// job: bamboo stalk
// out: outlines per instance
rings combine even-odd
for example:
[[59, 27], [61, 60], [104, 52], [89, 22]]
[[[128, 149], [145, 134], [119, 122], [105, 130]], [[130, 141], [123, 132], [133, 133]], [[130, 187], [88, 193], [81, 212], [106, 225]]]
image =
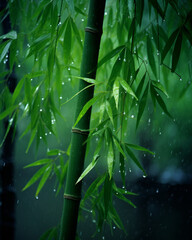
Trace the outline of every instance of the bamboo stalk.
[[[79, 122], [76, 126], [76, 129], [72, 129], [72, 138], [70, 155], [64, 198], [63, 215], [62, 213], [60, 236], [60, 240], [74, 240], [76, 235], [76, 231], [79, 205], [81, 197], [81, 181], [77, 185], [76, 182], [83, 170], [86, 147], [84, 143], [88, 137], [88, 133], [90, 122], [91, 108]], [[105, 0], [90, 0], [88, 19], [87, 26], [85, 30], [85, 38], [82, 61], [81, 68], [81, 77], [85, 77], [95, 79], [97, 66], [100, 43], [102, 32], [103, 19], [104, 15], [105, 4]], [[76, 119], [85, 104], [93, 97], [94, 91], [94, 86], [88, 88], [79, 94], [77, 102], [76, 115]], [[80, 79], [79, 91], [86, 87], [90, 85], [90, 84]]]

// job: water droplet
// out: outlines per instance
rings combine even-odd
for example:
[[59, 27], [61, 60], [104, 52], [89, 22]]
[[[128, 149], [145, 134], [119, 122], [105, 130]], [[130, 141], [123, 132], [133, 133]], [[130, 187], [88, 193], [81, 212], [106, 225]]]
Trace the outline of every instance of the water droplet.
[[56, 192], [56, 189], [54, 187], [53, 192]]
[[105, 12], [105, 17], [107, 14], [107, 12]]
[[118, 60], [120, 61], [121, 59], [119, 56]]
[[38, 201], [39, 197], [38, 196], [35, 197]]
[[143, 178], [146, 178], [148, 176], [144, 175], [143, 174]]
[[69, 72], [71, 70], [69, 66], [68, 69]]
[[81, 21], [84, 22], [85, 21], [82, 17]]
[[28, 42], [27, 47], [30, 47], [30, 44]]
[[68, 78], [68, 81], [71, 81], [71, 78]]
[[42, 109], [40, 109], [40, 112], [42, 112]]
[[84, 11], [86, 11], [86, 7], [84, 7]]
[[158, 50], [157, 51], [157, 56], [161, 55], [160, 54]]
[[19, 69], [21, 66], [19, 63], [18, 65]]
[[35, 61], [38, 61], [38, 58], [36, 58]]
[[98, 141], [99, 140], [97, 136], [96, 141]]
[[66, 83], [62, 82], [62, 86], [63, 85]]
[[134, 118], [134, 115], [131, 115], [131, 118]]
[[50, 135], [53, 133], [49, 132], [49, 136]]
[[182, 81], [182, 78], [180, 78], [180, 81]]
[[58, 26], [61, 25], [61, 20], [58, 24]]
[[159, 136], [160, 135], [163, 133], [159, 132]]
[[39, 139], [41, 140], [42, 138], [40, 135]]
[[127, 114], [125, 113], [127, 112], [123, 112], [123, 115]]
[[49, 135], [47, 134], [49, 133], [45, 133], [45, 136]]
[[59, 98], [61, 101], [62, 97], [62, 96], [60, 96]]
[[32, 77], [31, 80], [32, 81], [33, 81]]
[[159, 189], [157, 189], [156, 191], [157, 195], [159, 193]]
[[96, 223], [96, 220], [94, 219], [91, 221], [94, 223]]
[[113, 225], [113, 229], [116, 229], [115, 225], [114, 227]]
[[19, 200], [17, 200], [17, 204], [19, 204]]
[[123, 61], [126, 62], [126, 59], [124, 57]]
[[74, 63], [72, 60], [71, 64], [73, 65]]
[[132, 172], [131, 168], [129, 168], [129, 172]]

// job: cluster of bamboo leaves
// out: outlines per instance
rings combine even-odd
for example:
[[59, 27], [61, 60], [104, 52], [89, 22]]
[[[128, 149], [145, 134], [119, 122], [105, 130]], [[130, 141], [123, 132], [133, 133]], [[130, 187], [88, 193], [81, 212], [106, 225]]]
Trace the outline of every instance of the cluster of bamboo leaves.
[[[112, 227], [114, 223], [119, 228], [125, 229], [113, 205], [113, 196], [121, 199], [136, 207], [126, 196], [135, 194], [126, 190], [126, 162], [133, 161], [146, 177], [146, 173], [137, 157], [137, 151], [143, 151], [154, 154], [145, 148], [132, 143], [126, 136], [131, 118], [136, 118], [135, 127], [138, 128], [148, 103], [152, 102], [154, 108], [159, 107], [168, 117], [172, 118], [167, 107], [166, 100], [169, 96], [163, 83], [168, 80], [163, 78], [163, 68], [167, 68], [179, 77], [177, 69], [182, 50], [182, 45], [186, 45], [191, 49], [192, 41], [192, 33], [191, 29], [192, 15], [191, 5], [187, 8], [182, 8], [180, 1], [135, 0], [136, 1], [120, 0], [107, 2], [96, 80], [86, 78], [82, 79], [95, 87], [94, 97], [86, 103], [75, 122], [74, 127], [92, 106], [91, 126], [87, 144], [98, 139], [92, 159], [80, 177], [77, 182], [81, 181], [96, 165], [101, 158], [106, 160], [106, 171], [92, 183], [85, 194], [81, 204], [82, 209], [92, 209], [93, 218], [97, 218], [97, 229], [101, 230], [105, 220]], [[67, 113], [63, 113], [62, 106], [79, 94], [79, 91], [66, 102], [63, 97], [65, 93], [65, 83], [71, 83], [74, 87], [79, 79], [79, 72], [84, 36], [84, 31], [87, 15], [88, 1], [74, 1], [70, 0], [51, 1], [47, 0], [35, 1], [14, 0], [8, 1], [7, 8], [0, 13], [2, 22], [7, 13], [11, 16], [12, 31], [0, 37], [1, 86], [0, 105], [0, 119], [9, 118], [9, 125], [1, 144], [2, 145], [12, 124], [16, 125], [19, 120], [25, 118], [29, 123], [20, 138], [30, 133], [30, 139], [26, 151], [27, 152], [35, 140], [37, 150], [41, 140], [48, 146], [47, 135], [52, 134], [57, 135], [55, 126], [58, 118], [67, 118]], [[23, 191], [40, 179], [36, 192], [36, 197], [48, 179], [55, 175], [58, 180], [57, 194], [64, 184], [68, 161], [64, 161], [64, 155], [69, 156], [70, 145], [68, 149], [52, 149], [47, 152], [47, 157], [27, 165], [26, 167], [40, 167], [25, 186]], [[10, 93], [6, 85], [7, 79], [13, 70], [21, 76], [13, 94]], [[123, 188], [118, 188], [115, 182], [114, 169], [119, 166], [122, 179]], [[33, 67], [29, 71], [25, 69], [21, 74], [20, 69], [26, 63]], [[169, 29], [169, 25], [174, 17], [175, 24]], [[9, 65], [9, 71], [5, 68], [7, 60]]]

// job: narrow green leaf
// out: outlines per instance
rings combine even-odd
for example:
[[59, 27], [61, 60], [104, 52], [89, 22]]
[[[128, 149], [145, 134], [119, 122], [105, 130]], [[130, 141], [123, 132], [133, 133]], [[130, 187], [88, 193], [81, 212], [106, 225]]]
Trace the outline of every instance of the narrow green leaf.
[[66, 28], [65, 33], [63, 44], [64, 56], [64, 60], [66, 64], [68, 64], [70, 59], [71, 47], [71, 29], [70, 18], [69, 16]]
[[1, 46], [0, 51], [0, 62], [1, 62], [7, 53], [12, 42], [12, 40], [11, 42], [10, 40], [6, 42]]
[[38, 186], [37, 189], [35, 196], [38, 196], [39, 193], [43, 187], [46, 182], [52, 171], [52, 165], [48, 165], [46, 169], [45, 168], [44, 173]]
[[125, 49], [125, 45], [121, 45], [123, 46], [120, 46], [114, 49], [110, 52], [98, 62], [97, 68], [101, 67], [101, 66], [112, 58], [118, 54], [124, 49]]
[[127, 152], [127, 153], [129, 156], [138, 167], [139, 169], [143, 171], [144, 175], [147, 176], [147, 175], [144, 169], [134, 154], [125, 143], [125, 148]]
[[119, 77], [118, 78], [118, 79], [121, 85], [126, 91], [127, 93], [131, 95], [137, 100], [139, 99], [137, 97], [127, 82], [123, 79]]
[[119, 96], [119, 81], [116, 79], [113, 85], [113, 96], [115, 101], [116, 107], [118, 110]]
[[114, 154], [113, 149], [112, 142], [110, 142], [108, 150], [107, 160], [108, 168], [109, 178], [111, 179], [113, 174], [113, 170], [114, 160]]
[[139, 146], [134, 144], [124, 143], [127, 145], [132, 148], [136, 150], [143, 151], [147, 152], [153, 155], [154, 155], [154, 153], [147, 149], [141, 146]]
[[157, 101], [164, 112], [172, 119], [172, 117], [170, 113], [168, 112], [167, 107], [165, 103], [160, 95], [160, 94], [157, 93], [155, 96]]
[[65, 0], [67, 4], [69, 12], [70, 12], [72, 16], [75, 14], [74, 1], [72, 0]]
[[91, 78], [87, 78], [78, 76], [71, 76], [71, 77], [84, 80], [85, 81], [89, 83], [96, 84], [96, 80]]
[[12, 40], [17, 39], [17, 32], [15, 31], [11, 31], [8, 33], [0, 36], [0, 39], [14, 39]]
[[47, 156], [56, 156], [60, 154], [61, 152], [61, 150], [57, 149], [51, 149], [53, 150], [48, 150], [47, 152]]
[[137, 117], [136, 128], [137, 129], [142, 116], [146, 105], [148, 93], [149, 87], [149, 83], [148, 83], [141, 99], [139, 105], [138, 113]]
[[46, 165], [42, 167], [32, 176], [32, 177], [27, 183], [22, 190], [23, 191], [30, 187], [32, 185], [43, 175], [45, 171], [48, 166]]
[[192, 35], [190, 31], [184, 26], [183, 27], [183, 31], [185, 35], [189, 41], [192, 46]]
[[25, 80], [25, 77], [23, 77], [19, 82], [16, 87], [12, 96], [12, 103], [15, 103], [15, 101], [20, 94], [22, 88]]
[[183, 34], [181, 30], [180, 33], [179, 33], [176, 41], [175, 44], [173, 51], [172, 58], [172, 72], [174, 72], [178, 63], [180, 55], [182, 43], [182, 38]]
[[16, 105], [12, 105], [14, 106], [11, 106], [4, 111], [0, 114], [0, 120], [4, 119], [6, 117], [12, 113], [18, 106]]
[[78, 179], [76, 183], [76, 184], [80, 182], [90, 171], [94, 168], [98, 160], [99, 156], [100, 155], [98, 155], [94, 157], [92, 161], [83, 172], [81, 175]]
[[109, 101], [106, 101], [106, 105], [104, 106], [106, 106], [106, 110], [108, 115], [110, 119], [112, 124], [114, 125], [113, 116], [112, 109], [110, 105]]
[[41, 165], [47, 164], [52, 162], [52, 159], [48, 158], [44, 158], [46, 159], [42, 159], [34, 162], [25, 166], [24, 168], [27, 168]]
[[73, 19], [71, 19], [71, 25], [76, 38], [78, 42], [82, 49], [83, 47], [81, 40], [81, 37], [78, 29], [75, 22], [74, 23]]
[[83, 108], [79, 114], [75, 123], [74, 126], [74, 128], [77, 124], [85, 114], [88, 110], [101, 96], [100, 94], [94, 97], [85, 104]]
[[110, 177], [109, 179], [109, 175], [107, 173], [106, 175], [104, 185], [104, 203], [105, 219], [107, 218], [109, 207], [110, 204], [112, 199], [112, 185], [113, 181]]
[[118, 140], [113, 136], [113, 140], [118, 150], [123, 156], [125, 159], [126, 157], [126, 156]]
[[148, 60], [153, 73], [155, 77], [157, 77], [157, 73], [156, 66], [155, 62], [154, 53], [153, 45], [149, 36], [147, 38], [147, 50]]
[[178, 27], [171, 35], [167, 41], [164, 48], [162, 52], [161, 59], [161, 63], [163, 63], [163, 61], [166, 56], [168, 52], [171, 48], [177, 36], [180, 29]]
[[159, 82], [155, 81], [152, 80], [152, 83], [154, 87], [158, 89], [162, 92], [168, 97], [169, 97], [169, 96], [163, 85]]
[[163, 20], [165, 16], [165, 15], [159, 4], [157, 0], [149, 0], [149, 1], [153, 7], [161, 17]]
[[32, 130], [31, 135], [27, 148], [26, 153], [28, 153], [28, 151], [36, 135], [37, 131], [37, 127]]

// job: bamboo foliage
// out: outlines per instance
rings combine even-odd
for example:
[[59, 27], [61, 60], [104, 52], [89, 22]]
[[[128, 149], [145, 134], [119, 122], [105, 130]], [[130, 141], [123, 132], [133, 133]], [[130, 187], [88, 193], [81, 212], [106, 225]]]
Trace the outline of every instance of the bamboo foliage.
[[[8, 119], [9, 124], [5, 134], [0, 144], [2, 145], [10, 131], [11, 123], [19, 124], [21, 118], [26, 120], [27, 124], [20, 137], [29, 136], [29, 141], [26, 147], [26, 153], [35, 145], [36, 149], [44, 144], [47, 149], [46, 157], [26, 164], [27, 166], [37, 168], [36, 172], [22, 189], [24, 190], [39, 181], [35, 196], [38, 197], [47, 181], [55, 176], [57, 180], [57, 194], [65, 188], [64, 205], [61, 227], [60, 239], [74, 239], [79, 205], [81, 194], [81, 182], [101, 162], [105, 165], [100, 174], [88, 188], [80, 203], [80, 209], [91, 211], [98, 232], [102, 232], [105, 223], [125, 230], [124, 226], [113, 204], [113, 199], [118, 198], [135, 207], [134, 203], [130, 200], [133, 193], [126, 189], [127, 181], [126, 172], [131, 161], [144, 177], [148, 175], [138, 157], [138, 152], [154, 155], [152, 151], [137, 145], [129, 136], [130, 129], [135, 123], [135, 130], [144, 126], [148, 107], [152, 105], [154, 110], [161, 111], [172, 121], [174, 117], [170, 112], [169, 105], [173, 94], [182, 97], [190, 90], [191, 83], [188, 79], [192, 72], [190, 55], [191, 51], [192, 39], [191, 21], [192, 17], [190, 2], [184, 7], [180, 1], [155, 1], [151, 0], [119, 1], [107, 1], [104, 13], [105, 0], [91, 0], [88, 15], [88, 1], [67, 0], [53, 1], [46, 0], [34, 1], [13, 0], [8, 2], [6, 8], [1, 10], [0, 14], [1, 22], [9, 13], [12, 27], [10, 32], [0, 36], [0, 120]], [[72, 131], [72, 143], [60, 149], [56, 147], [52, 149], [49, 142], [49, 137], [58, 136], [58, 126], [60, 121], [69, 120], [69, 113], [64, 111], [69, 102], [77, 98], [77, 106], [74, 125]], [[12, 96], [3, 83], [8, 80], [14, 65], [19, 81]], [[54, 227], [42, 236], [42, 239], [59, 238], [59, 227]], [[121, 176], [123, 188], [117, 187], [115, 174], [118, 170]], [[185, 82], [182, 89], [175, 87], [178, 80]], [[102, 41], [100, 46], [100, 39], [102, 30], [103, 12], [104, 18]], [[182, 62], [186, 62], [186, 69], [182, 72]], [[84, 170], [84, 160], [86, 156], [88, 163]], [[174, 78], [175, 82], [168, 81], [170, 76]], [[68, 89], [73, 87], [74, 94], [70, 93]], [[100, 48], [99, 61], [97, 65], [99, 47]], [[9, 71], [5, 67], [5, 63], [9, 65]], [[173, 17], [176, 21], [172, 26]], [[83, 32], [86, 26], [86, 34]], [[79, 90], [75, 87], [79, 84]], [[72, 221], [68, 220], [72, 215]]]

